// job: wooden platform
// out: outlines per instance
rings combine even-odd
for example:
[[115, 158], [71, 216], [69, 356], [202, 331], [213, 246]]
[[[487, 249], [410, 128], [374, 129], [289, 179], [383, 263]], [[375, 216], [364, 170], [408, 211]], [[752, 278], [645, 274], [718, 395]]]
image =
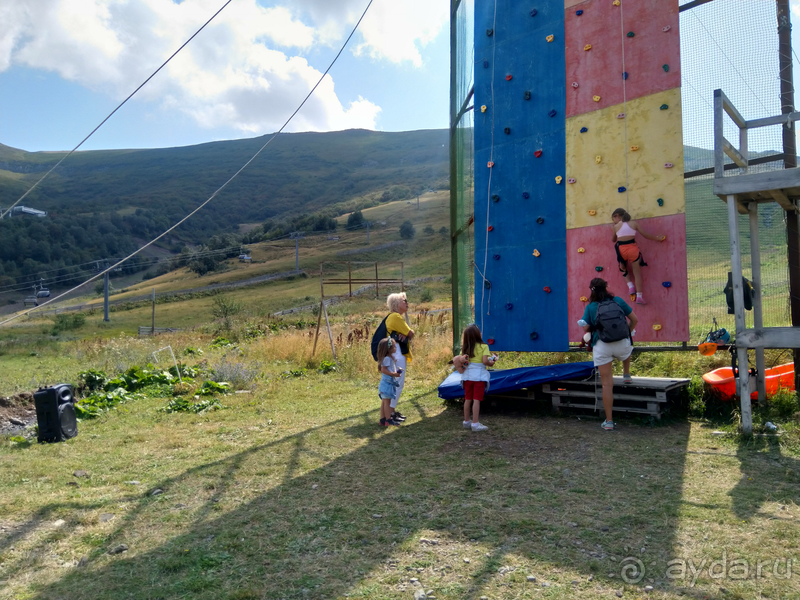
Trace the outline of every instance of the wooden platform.
[[[622, 376], [614, 378], [614, 411], [649, 414], [660, 420], [663, 406], [668, 400], [668, 395], [676, 392], [689, 385], [691, 379], [633, 377], [632, 384], [624, 384]], [[551, 396], [553, 409], [557, 412], [564, 408], [582, 408], [603, 412], [602, 389], [598, 376], [597, 380], [568, 380], [543, 384], [542, 392]]]

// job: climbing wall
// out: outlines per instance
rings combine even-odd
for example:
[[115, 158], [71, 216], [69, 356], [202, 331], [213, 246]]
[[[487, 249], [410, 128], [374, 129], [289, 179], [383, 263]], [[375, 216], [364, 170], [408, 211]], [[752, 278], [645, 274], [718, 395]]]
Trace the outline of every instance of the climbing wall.
[[637, 341], [683, 341], [688, 339], [688, 314], [680, 93], [680, 62], [677, 0], [543, 0], [527, 7], [511, 0], [476, 5], [475, 26], [475, 315], [484, 337], [494, 350], [563, 351], [582, 334], [576, 323], [586, 306], [589, 280], [599, 275], [608, 281], [610, 290], [628, 300], [626, 282], [617, 268], [610, 214], [617, 207], [625, 208], [647, 233], [667, 236], [664, 242], [649, 241], [639, 234], [636, 239], [648, 265], [642, 269], [644, 304], [633, 306], [641, 323], [637, 328]]

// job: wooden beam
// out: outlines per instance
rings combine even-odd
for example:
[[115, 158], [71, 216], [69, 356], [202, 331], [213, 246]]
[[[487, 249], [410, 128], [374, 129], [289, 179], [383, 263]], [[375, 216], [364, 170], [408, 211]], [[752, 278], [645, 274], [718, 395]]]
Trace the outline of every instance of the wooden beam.
[[746, 194], [757, 192], [766, 192], [776, 189], [785, 190], [788, 197], [800, 193], [800, 168], [795, 168], [756, 173], [751, 173], [728, 177], [715, 177], [713, 187], [713, 193], [717, 195]]
[[782, 114], [782, 115], [764, 118], [752, 120], [746, 122], [746, 127], [750, 129], [792, 122], [800, 120], [800, 112], [791, 112], [793, 113]]
[[723, 101], [723, 108], [725, 111], [739, 128], [746, 128], [746, 121], [728, 98], [722, 93]]
[[727, 139], [723, 138], [722, 141], [723, 147], [723, 151], [742, 169], [746, 170], [748, 166], [747, 160]]
[[784, 210], [794, 212], [798, 212], [797, 206], [791, 201], [789, 199], [783, 191], [779, 189], [771, 190], [770, 193], [774, 199]]
[[800, 348], [800, 327], [772, 327], [768, 328], [757, 328], [747, 329], [740, 333], [737, 331], [736, 340], [737, 347], [754, 348]]

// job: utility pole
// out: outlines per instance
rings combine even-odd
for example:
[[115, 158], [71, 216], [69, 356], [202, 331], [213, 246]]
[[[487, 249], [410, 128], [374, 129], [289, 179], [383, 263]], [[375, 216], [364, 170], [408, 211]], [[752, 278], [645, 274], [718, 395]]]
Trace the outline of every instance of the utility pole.
[[104, 322], [109, 322], [109, 274], [107, 271], [104, 275]]
[[368, 221], [366, 221], [367, 235], [367, 245], [369, 245], [370, 241], [370, 222]]
[[300, 269], [299, 268], [299, 240], [305, 236], [300, 232], [293, 232], [290, 234], [290, 238], [295, 240], [295, 271], [299, 273]]
[[[777, 13], [779, 52], [779, 62], [781, 114], [787, 114], [794, 112], [794, 98], [791, 29], [791, 14], [788, 0], [777, 0]], [[800, 326], [800, 229], [797, 211], [786, 211], [787, 243], [787, 254], [789, 270], [789, 286], [792, 327]], [[795, 168], [797, 164], [796, 131], [790, 120], [782, 128], [782, 137], [785, 168]], [[795, 390], [800, 388], [800, 349], [794, 348], [793, 353], [795, 380]]]

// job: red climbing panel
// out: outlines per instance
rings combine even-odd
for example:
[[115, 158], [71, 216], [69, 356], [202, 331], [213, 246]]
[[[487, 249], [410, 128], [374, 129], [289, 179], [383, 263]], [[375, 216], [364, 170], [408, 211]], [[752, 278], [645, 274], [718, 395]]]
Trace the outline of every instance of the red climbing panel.
[[[589, 0], [573, 5], [567, 0], [565, 12], [566, 76], [566, 113], [568, 117], [596, 110], [629, 100], [680, 86], [680, 55], [678, 2], [674, 0], [621, 0], [620, 6], [614, 6], [610, 0]], [[623, 81], [623, 71], [628, 73], [627, 79]], [[575, 14], [580, 10], [584, 11], [579, 17]]]
[[[648, 265], [642, 268], [643, 292], [647, 305], [638, 305], [630, 302], [625, 279], [618, 269], [612, 240], [613, 232], [609, 214], [607, 224], [567, 230], [568, 302], [569, 324], [569, 338], [571, 342], [579, 342], [583, 333], [577, 324], [587, 304], [580, 300], [581, 296], [590, 297], [589, 282], [595, 277], [601, 277], [609, 283], [609, 290], [624, 299], [632, 306], [639, 320], [634, 341], [661, 342], [689, 341], [689, 330], [687, 262], [686, 263], [685, 214], [672, 215], [638, 220], [642, 228], [650, 234], [665, 234], [667, 238], [665, 242], [650, 241], [637, 234], [637, 243]], [[660, 330], [653, 329], [653, 325], [662, 325]], [[664, 287], [662, 282], [670, 282], [670, 287]], [[601, 272], [595, 271], [598, 266], [604, 267]]]

